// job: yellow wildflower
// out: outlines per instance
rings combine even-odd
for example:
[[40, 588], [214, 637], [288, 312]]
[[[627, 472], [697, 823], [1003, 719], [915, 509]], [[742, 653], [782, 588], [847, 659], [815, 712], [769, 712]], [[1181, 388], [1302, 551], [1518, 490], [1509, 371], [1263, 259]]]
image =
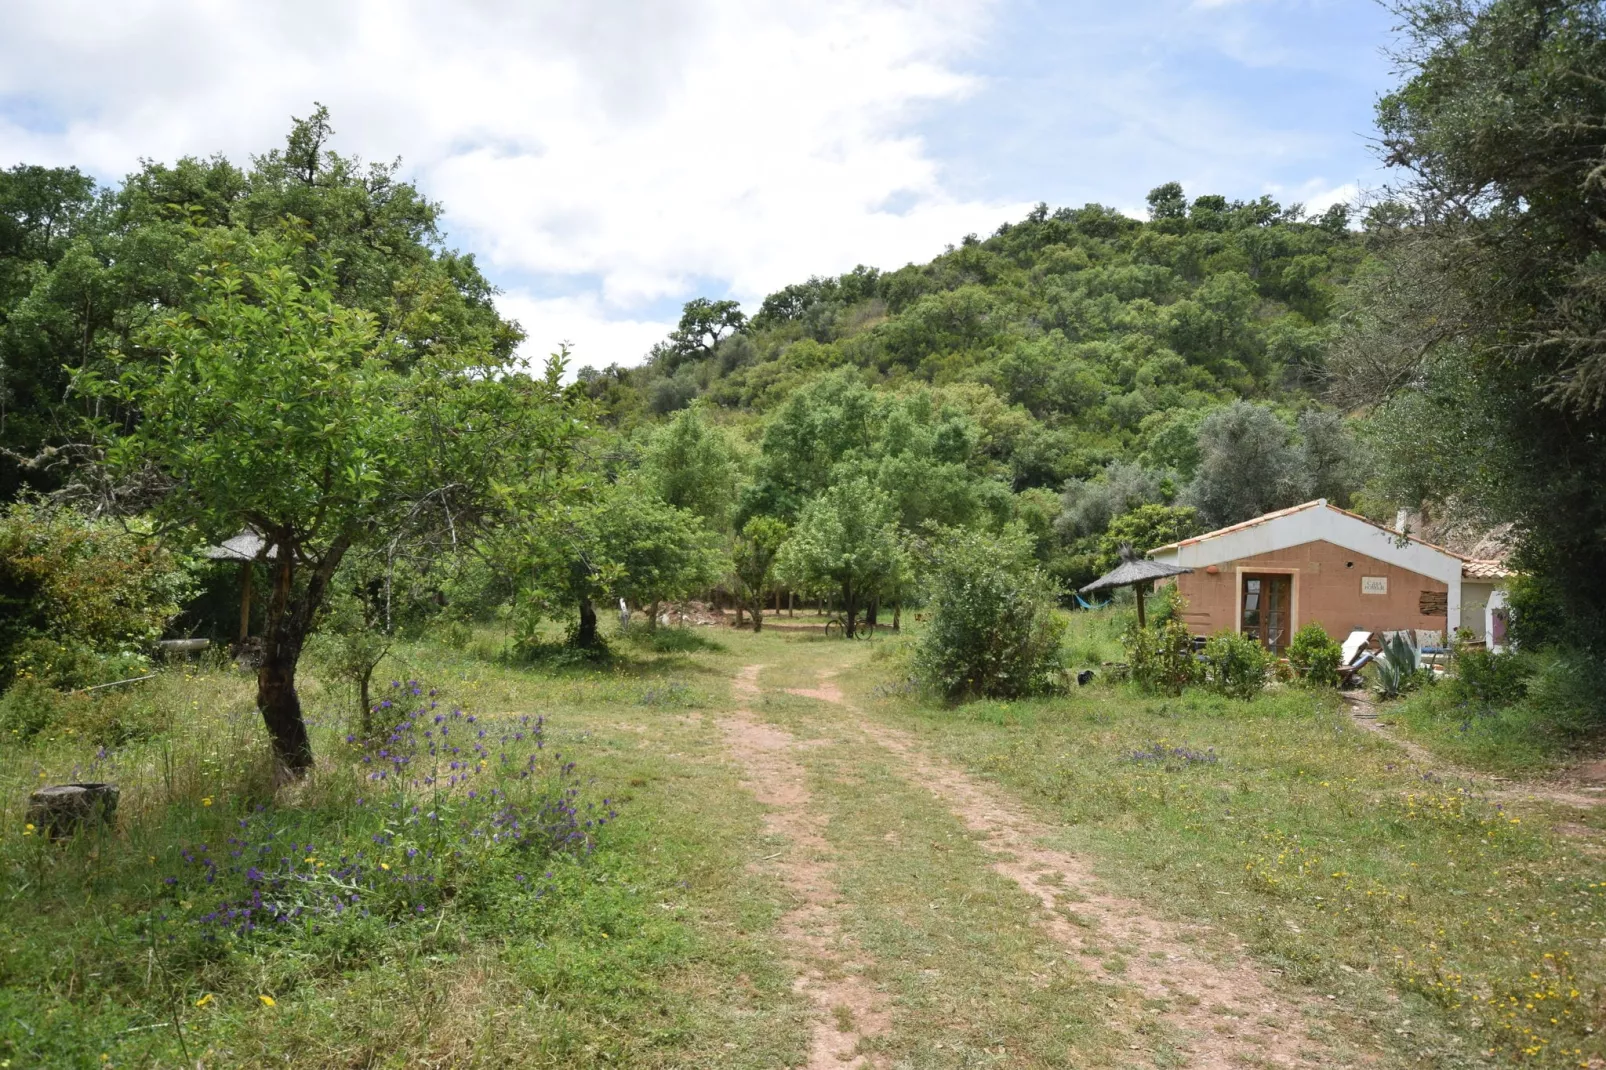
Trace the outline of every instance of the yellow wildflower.
[[276, 1002], [274, 998], [268, 995], [263, 994], [258, 996], [260, 1000], [265, 1006], [272, 1007], [276, 1006]]
[[200, 999], [196, 1001], [195, 1006], [198, 1007], [204, 1007], [210, 1004], [214, 999], [213, 994], [207, 993]]

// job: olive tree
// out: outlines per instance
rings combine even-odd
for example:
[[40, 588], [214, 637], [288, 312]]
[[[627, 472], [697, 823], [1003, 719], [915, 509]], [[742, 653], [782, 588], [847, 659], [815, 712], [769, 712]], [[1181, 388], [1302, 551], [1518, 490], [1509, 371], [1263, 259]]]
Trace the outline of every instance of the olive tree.
[[210, 253], [186, 308], [157, 318], [138, 340], [162, 359], [117, 359], [107, 376], [84, 376], [83, 389], [112, 400], [131, 417], [118, 426], [103, 425], [105, 489], [120, 506], [148, 508], [163, 524], [215, 541], [251, 527], [263, 538], [261, 556], [272, 576], [256, 700], [282, 771], [298, 777], [313, 765], [312, 748], [296, 689], [297, 663], [342, 560], [354, 550], [384, 546], [425, 523], [446, 525], [456, 540], [510, 499], [508, 487], [523, 486], [538, 496], [554, 489], [576, 429], [561, 400], [561, 356], [549, 364], [544, 378], [533, 378], [488, 349], [415, 348], [393, 333], [381, 336], [370, 313], [339, 304], [329, 263], [306, 270], [296, 237], [214, 230], [199, 237]]

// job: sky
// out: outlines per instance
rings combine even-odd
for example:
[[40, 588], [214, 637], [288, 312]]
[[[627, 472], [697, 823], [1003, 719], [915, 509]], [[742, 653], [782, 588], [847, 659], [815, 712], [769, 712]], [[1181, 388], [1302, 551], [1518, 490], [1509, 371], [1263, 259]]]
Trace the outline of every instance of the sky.
[[1320, 210], [1383, 182], [1370, 142], [1374, 101], [1391, 86], [1389, 13], [1371, 0], [706, 0], [286, 0], [250, 5], [219, 0], [9, 0], [0, 7], [0, 164], [73, 165], [111, 184], [146, 160], [221, 153], [239, 162], [282, 143], [291, 121], [320, 102], [331, 108], [335, 150], [373, 160], [401, 159], [404, 173], [443, 206], [450, 245], [473, 254], [501, 293], [498, 304], [529, 332], [523, 353], [536, 360], [568, 341], [579, 365], [638, 364], [692, 297], [736, 298], [752, 311], [766, 293], [816, 274], [925, 261], [970, 233], [985, 235], [1044, 201], [1052, 207], [1100, 202], [1141, 218], [1148, 189], [1175, 179], [1192, 195], [1270, 196]]

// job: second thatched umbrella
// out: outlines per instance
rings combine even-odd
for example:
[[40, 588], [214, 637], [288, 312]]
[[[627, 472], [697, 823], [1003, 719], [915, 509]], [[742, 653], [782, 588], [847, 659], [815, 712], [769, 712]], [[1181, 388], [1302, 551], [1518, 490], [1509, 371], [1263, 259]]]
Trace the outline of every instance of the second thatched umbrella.
[[1144, 592], [1141, 588], [1159, 579], [1192, 572], [1190, 568], [1180, 567], [1154, 561], [1138, 556], [1130, 545], [1126, 544], [1120, 548], [1121, 563], [1113, 570], [1079, 589], [1083, 594], [1126, 586], [1137, 587], [1137, 610], [1139, 627], [1145, 627]]

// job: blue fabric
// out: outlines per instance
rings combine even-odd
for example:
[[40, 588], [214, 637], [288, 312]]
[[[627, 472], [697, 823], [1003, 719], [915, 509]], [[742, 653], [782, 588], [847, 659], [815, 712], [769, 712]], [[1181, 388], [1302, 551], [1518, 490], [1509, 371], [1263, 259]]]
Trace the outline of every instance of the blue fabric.
[[1094, 610], [1107, 607], [1110, 603], [1108, 600], [1103, 603], [1092, 604], [1082, 598], [1080, 594], [1073, 594], [1076, 601], [1083, 609], [1090, 610]]

